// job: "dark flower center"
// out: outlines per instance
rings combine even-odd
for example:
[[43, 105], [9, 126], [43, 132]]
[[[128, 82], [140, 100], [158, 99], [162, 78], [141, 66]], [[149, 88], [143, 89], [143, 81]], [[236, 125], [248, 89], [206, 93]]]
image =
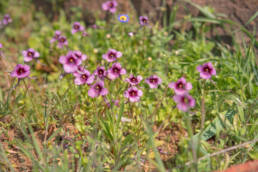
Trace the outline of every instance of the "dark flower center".
[[137, 91], [135, 90], [131, 90], [129, 93], [130, 96], [133, 97], [137, 96]]
[[24, 73], [25, 73], [25, 69], [24, 68], [20, 68], [17, 70], [17, 74], [20, 75]]
[[110, 8], [113, 8], [114, 6], [113, 2], [110, 2], [109, 5]]
[[84, 80], [87, 80], [88, 79], [88, 75], [84, 74], [82, 76], [81, 74], [81, 78]]
[[137, 82], [137, 78], [133, 77], [130, 79], [131, 82], [136, 83]]
[[104, 73], [105, 72], [101, 69], [99, 69], [98, 72], [99, 75], [103, 75]]
[[30, 57], [32, 57], [34, 54], [34, 52], [28, 51], [27, 55]]
[[158, 81], [158, 79], [156, 78], [152, 78], [148, 81], [150, 81], [150, 83], [157, 83]]
[[211, 69], [207, 66], [205, 67], [204, 67], [203, 71], [209, 73], [211, 72]]
[[64, 43], [66, 40], [66, 39], [62, 37], [60, 40], [60, 42]]
[[78, 30], [80, 27], [79, 25], [75, 24], [74, 27], [74, 29]]
[[182, 102], [186, 104], [187, 104], [191, 101], [186, 97], [182, 97]]
[[147, 23], [147, 19], [143, 18], [142, 21], [143, 23]]
[[112, 59], [116, 57], [116, 56], [112, 51], [109, 55], [109, 58]]
[[75, 64], [75, 59], [72, 57], [71, 56], [68, 60], [69, 63], [71, 64]]
[[114, 67], [113, 70], [114, 73], [119, 73], [120, 71], [120, 69], [116, 67]]
[[54, 36], [55, 39], [58, 39], [60, 35], [56, 34]]
[[177, 84], [177, 88], [181, 88], [180, 89], [184, 88], [184, 84], [181, 82]]
[[100, 92], [102, 88], [100, 85], [96, 85], [95, 88], [96, 91]]

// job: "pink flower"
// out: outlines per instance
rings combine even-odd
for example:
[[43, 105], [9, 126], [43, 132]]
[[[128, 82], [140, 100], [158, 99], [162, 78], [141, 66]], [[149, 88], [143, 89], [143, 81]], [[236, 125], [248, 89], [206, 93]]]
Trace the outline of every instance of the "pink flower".
[[76, 77], [75, 78], [74, 82], [77, 86], [78, 85], [88, 84], [88, 85], [93, 83], [94, 81], [94, 75], [91, 75], [89, 71], [87, 70], [82, 71], [84, 72], [76, 72], [72, 74]]
[[96, 97], [101, 96], [99, 95], [104, 96], [108, 94], [108, 90], [105, 88], [104, 87], [104, 83], [103, 81], [99, 81], [97, 82], [91, 86], [91, 87], [88, 91], [88, 95], [93, 98]]
[[200, 77], [204, 79], [210, 79], [212, 75], [216, 75], [216, 71], [211, 62], [209, 62], [202, 65], [199, 65], [197, 68], [197, 69], [200, 73]]
[[85, 31], [83, 31], [82, 34], [83, 37], [89, 36], [89, 34]]
[[10, 14], [5, 14], [3, 19], [2, 22], [3, 25], [6, 25], [12, 22], [12, 20], [10, 16], [8, 15]]
[[185, 94], [186, 93], [190, 90], [192, 89], [192, 84], [190, 82], [186, 82], [185, 78], [183, 77], [181, 77], [178, 81], [170, 83], [168, 86], [173, 89], [174, 89], [175, 93], [179, 95]]
[[136, 102], [140, 100], [140, 98], [143, 94], [143, 92], [136, 87], [132, 86], [134, 87], [127, 88], [129, 89], [125, 91], [124, 96], [129, 99], [130, 102]]
[[151, 87], [149, 88], [157, 88], [159, 84], [161, 84], [162, 81], [161, 78], [160, 79], [157, 75], [153, 75], [151, 76], [148, 78], [147, 78], [145, 82]]
[[59, 62], [62, 64], [63, 64], [64, 71], [67, 73], [73, 73], [77, 71], [78, 70], [78, 66], [80, 65], [82, 61], [76, 57], [75, 56], [73, 52], [71, 51], [69, 51], [66, 56], [62, 56], [59, 58]]
[[18, 78], [19, 79], [25, 78], [29, 76], [30, 74], [30, 66], [27, 65], [17, 64], [13, 71], [11, 72], [11, 76], [14, 77]]
[[109, 49], [107, 53], [102, 55], [103, 59], [104, 59], [108, 61], [108, 62], [112, 62], [116, 60], [122, 56], [122, 53], [113, 49]]
[[55, 35], [53, 37], [50, 41], [50, 43], [52, 43], [59, 40], [59, 38], [61, 35], [61, 31], [57, 30], [56, 32], [55, 30]]
[[112, 80], [113, 80], [121, 76], [122, 75], [126, 74], [126, 70], [123, 68], [122, 68], [120, 63], [114, 63], [110, 69], [108, 69], [108, 78]]
[[57, 44], [58, 48], [63, 48], [63, 47], [68, 45], [68, 42], [66, 38], [67, 37], [61, 36], [58, 38], [58, 46]]
[[139, 75], [137, 76], [133, 76], [131, 73], [130, 77], [125, 80], [127, 82], [131, 85], [134, 86], [134, 85], [138, 85], [142, 79], [143, 78]]
[[87, 59], [87, 55], [83, 54], [79, 51], [73, 51], [73, 53], [75, 56], [76, 57], [82, 61], [86, 60]]
[[3, 47], [1, 43], [0, 44], [0, 48], [2, 48]]
[[27, 62], [28, 62], [34, 59], [39, 57], [40, 55], [38, 52], [31, 48], [30, 48], [27, 50], [22, 51], [22, 53], [24, 57], [24, 61]]
[[148, 25], [149, 21], [148, 17], [146, 16], [141, 16], [139, 17], [140, 25], [143, 26]]
[[72, 35], [73, 34], [77, 32], [84, 31], [84, 27], [78, 22], [74, 22], [72, 28], [71, 33], [72, 31]]
[[97, 68], [94, 72], [94, 75], [98, 76], [98, 77], [102, 80], [106, 77], [107, 73], [104, 67], [102, 66], [98, 67]]
[[194, 107], [195, 105], [195, 99], [191, 96], [189, 94], [186, 94], [182, 95], [175, 95], [173, 98], [176, 103], [177, 103], [177, 107], [180, 111], [181, 110], [185, 112], [189, 110], [189, 109]]
[[110, 0], [112, 1], [107, 1], [102, 4], [102, 9], [105, 11], [109, 11], [111, 13], [115, 13], [116, 12], [116, 8], [118, 4], [117, 4], [116, 0]]

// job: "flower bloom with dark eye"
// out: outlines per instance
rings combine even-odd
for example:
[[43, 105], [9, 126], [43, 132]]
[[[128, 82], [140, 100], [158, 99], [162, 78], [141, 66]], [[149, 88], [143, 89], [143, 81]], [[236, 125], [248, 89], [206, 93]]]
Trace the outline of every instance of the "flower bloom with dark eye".
[[116, 12], [116, 8], [118, 4], [117, 4], [116, 0], [110, 0], [112, 1], [107, 1], [102, 4], [102, 9], [105, 11], [109, 11], [111, 13], [115, 13]]
[[149, 88], [157, 88], [159, 84], [161, 84], [162, 81], [161, 78], [157, 77], [159, 76], [153, 75], [151, 76], [148, 78], [147, 78], [145, 82], [151, 87]]
[[145, 26], [148, 25], [149, 21], [148, 17], [146, 16], [141, 16], [140, 15], [139, 20], [141, 26]]
[[100, 67], [96, 67], [98, 68], [94, 71], [94, 75], [97, 76], [99, 77], [97, 78], [100, 78], [102, 80], [106, 77], [107, 73], [105, 69], [105, 67], [101, 66]]
[[129, 88], [125, 91], [124, 96], [129, 99], [130, 102], [136, 102], [140, 100], [140, 98], [143, 94], [144, 93], [140, 90], [133, 86], [134, 87], [132, 87]]
[[116, 60], [122, 56], [122, 53], [113, 49], [109, 49], [107, 53], [102, 55], [103, 59], [107, 60], [108, 62], [112, 62]]
[[108, 78], [112, 80], [113, 80], [121, 76], [122, 75], [126, 74], [126, 70], [123, 68], [122, 68], [120, 63], [114, 63], [110, 69], [108, 69]]
[[188, 94], [185, 94], [181, 95], [175, 95], [173, 98], [176, 103], [177, 103], [177, 107], [178, 109], [183, 111], [185, 112], [189, 110], [189, 109], [194, 107], [195, 105], [195, 99], [193, 97]]
[[55, 30], [55, 35], [53, 37], [50, 41], [50, 43], [52, 43], [59, 40], [59, 38], [61, 35], [61, 31], [57, 30], [56, 32]]
[[27, 62], [28, 62], [34, 59], [39, 57], [40, 55], [38, 52], [31, 48], [30, 48], [27, 50], [22, 51], [22, 53], [24, 57], [24, 61]]
[[78, 70], [78, 66], [80, 65], [82, 61], [76, 57], [75, 57], [73, 52], [71, 51], [69, 51], [66, 56], [62, 56], [59, 58], [59, 62], [62, 64], [63, 64], [64, 71], [67, 73], [73, 73], [77, 71]]
[[125, 14], [120, 14], [122, 15], [118, 15], [118, 20], [123, 23], [127, 23], [129, 20], [129, 16]]
[[88, 95], [93, 98], [96, 97], [100, 96], [104, 96], [108, 94], [108, 90], [105, 88], [104, 87], [104, 82], [102, 81], [97, 81], [96, 83], [92, 85], [90, 89], [88, 91]]
[[6, 25], [12, 22], [12, 20], [8, 14], [5, 14], [3, 19], [2, 22], [3, 25]]
[[63, 48], [63, 47], [68, 45], [68, 42], [66, 38], [67, 37], [61, 36], [58, 38], [58, 48]]
[[19, 79], [25, 78], [29, 76], [30, 74], [30, 66], [27, 65], [17, 64], [13, 71], [11, 72], [11, 76], [14, 77], [18, 78]]
[[209, 62], [202, 65], [199, 65], [197, 68], [197, 69], [200, 73], [200, 77], [204, 79], [210, 79], [212, 75], [216, 75], [216, 71], [211, 62]]
[[94, 75], [91, 75], [89, 71], [88, 70], [84, 70], [81, 72], [74, 72], [73, 74], [75, 77], [74, 83], [77, 85], [90, 84], [92, 84], [94, 81]]
[[72, 28], [71, 33], [74, 34], [74, 33], [84, 31], [84, 27], [78, 22], [74, 22]]
[[183, 77], [181, 77], [178, 81], [174, 82], [173, 82], [168, 85], [170, 89], [171, 88], [174, 89], [175, 93], [176, 94], [181, 95], [186, 93], [190, 90], [192, 89], [192, 84], [190, 82], [186, 82], [185, 78]]
[[139, 84], [142, 79], [142, 76], [138, 75], [139, 76], [133, 76], [131, 73], [130, 77], [125, 80], [127, 82], [131, 85], [134, 86]]
[[78, 58], [79, 60], [83, 61], [87, 59], [87, 55], [83, 54], [79, 51], [73, 51], [74, 56]]

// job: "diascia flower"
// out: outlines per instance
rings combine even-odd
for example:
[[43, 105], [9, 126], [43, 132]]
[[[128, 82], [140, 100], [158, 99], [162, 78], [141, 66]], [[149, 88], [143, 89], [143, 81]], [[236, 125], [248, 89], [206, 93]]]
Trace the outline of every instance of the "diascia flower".
[[94, 75], [91, 75], [89, 71], [88, 70], [84, 70], [81, 72], [76, 72], [72, 74], [76, 77], [75, 78], [74, 82], [76, 85], [91, 84], [94, 82]]
[[5, 14], [3, 19], [2, 22], [3, 25], [6, 25], [12, 22], [12, 20], [10, 16], [8, 15], [10, 14]]
[[116, 60], [122, 56], [122, 53], [113, 49], [109, 49], [107, 53], [102, 55], [103, 59], [107, 60], [108, 62], [112, 62]]
[[161, 78], [160, 79], [157, 75], [153, 75], [149, 77], [148, 77], [145, 82], [151, 87], [149, 88], [157, 88], [159, 84], [161, 84], [162, 81]]
[[97, 76], [102, 80], [106, 77], [107, 73], [107, 70], [106, 72], [105, 67], [101, 66], [100, 67], [96, 67], [98, 68], [94, 71], [94, 75]]
[[126, 74], [126, 70], [123, 68], [122, 68], [120, 63], [114, 63], [110, 69], [108, 69], [108, 78], [112, 80], [113, 80], [121, 76], [122, 75]]
[[74, 22], [72, 28], [71, 33], [74, 34], [74, 33], [84, 31], [84, 27], [78, 22]]
[[177, 103], [177, 107], [178, 109], [183, 111], [185, 112], [189, 110], [189, 109], [194, 107], [195, 105], [195, 99], [193, 97], [188, 94], [185, 94], [181, 95], [175, 95], [173, 98], [176, 103]]
[[87, 55], [83, 54], [79, 51], [73, 51], [73, 52], [75, 56], [76, 57], [80, 60], [83, 61], [87, 59]]
[[59, 40], [59, 38], [61, 35], [61, 31], [57, 30], [56, 29], [55, 34], [51, 40], [50, 39], [50, 43], [52, 43]]
[[57, 44], [58, 48], [63, 48], [63, 47], [68, 45], [68, 42], [66, 38], [67, 37], [61, 36], [58, 38], [58, 46]]
[[140, 16], [139, 19], [140, 25], [143, 26], [148, 25], [149, 21], [148, 17], [146, 16]]
[[125, 81], [129, 83], [130, 85], [135, 86], [133, 85], [138, 85], [142, 79], [142, 76], [138, 75], [139, 76], [133, 76], [132, 73], [129, 77], [129, 79], [128, 77]]
[[78, 66], [80, 65], [82, 61], [76, 57], [75, 56], [73, 52], [71, 51], [69, 51], [66, 56], [62, 56], [59, 58], [59, 62], [62, 64], [63, 64], [64, 71], [67, 73], [72, 73], [77, 71], [78, 70]]
[[174, 89], [175, 93], [176, 94], [181, 95], [186, 93], [190, 90], [192, 89], [192, 84], [188, 82], [187, 83], [184, 77], [181, 77], [178, 81], [170, 83], [168, 86], [173, 89]]
[[124, 96], [129, 99], [130, 102], [136, 102], [140, 100], [140, 98], [143, 94], [143, 92], [136, 87], [132, 86], [134, 87], [127, 88], [129, 89], [125, 91]]
[[22, 51], [22, 53], [24, 57], [24, 61], [27, 62], [31, 61], [32, 60], [39, 57], [40, 56], [39, 52], [38, 52], [31, 48], [30, 48], [27, 50]]
[[96, 97], [100, 96], [104, 96], [108, 94], [108, 90], [105, 88], [104, 87], [104, 82], [102, 81], [97, 81], [96, 83], [92, 85], [90, 89], [88, 91], [88, 95], [93, 98]]
[[210, 79], [212, 75], [216, 75], [216, 71], [211, 62], [209, 62], [202, 65], [199, 65], [197, 68], [197, 69], [200, 73], [200, 77], [204, 79]]
[[30, 74], [30, 66], [27, 65], [17, 64], [13, 71], [11, 72], [11, 76], [14, 77], [18, 78], [19, 79], [25, 78], [29, 76]]
[[109, 11], [111, 13], [115, 13], [116, 12], [116, 8], [118, 4], [117, 4], [116, 0], [110, 0], [112, 1], [107, 1], [102, 4], [102, 9], [105, 11]]

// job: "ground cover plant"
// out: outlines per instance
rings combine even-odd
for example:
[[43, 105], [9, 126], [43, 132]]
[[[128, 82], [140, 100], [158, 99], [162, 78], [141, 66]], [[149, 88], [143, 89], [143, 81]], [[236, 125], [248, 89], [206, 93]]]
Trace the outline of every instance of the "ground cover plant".
[[[81, 19], [81, 10], [69, 18], [66, 13], [57, 7], [59, 14], [57, 19], [51, 20], [40, 11], [36, 10], [30, 1], [12, 1], [1, 2], [0, 21], [0, 58], [0, 76], [0, 171], [140, 171], [206, 171], [223, 170], [232, 165], [258, 159], [257, 92], [257, 71], [256, 56], [258, 43], [255, 39], [255, 34], [227, 19], [219, 16], [213, 10], [190, 3], [201, 11], [203, 16], [199, 17], [186, 16], [181, 22], [174, 19], [178, 8], [174, 6], [168, 21], [164, 20], [163, 24], [153, 22], [149, 16], [137, 16], [133, 13], [125, 14], [119, 10], [119, 4], [115, 0], [102, 3], [102, 12], [106, 14], [106, 20], [97, 20], [95, 25], [86, 25]], [[230, 46], [222, 41], [208, 37], [207, 32], [215, 27], [225, 27], [230, 24], [233, 40]], [[240, 32], [249, 40], [237, 41], [233, 38]], [[175, 29], [190, 23], [192, 30]], [[258, 14], [254, 15], [248, 22], [252, 21]], [[28, 15], [23, 14], [29, 11]]]

